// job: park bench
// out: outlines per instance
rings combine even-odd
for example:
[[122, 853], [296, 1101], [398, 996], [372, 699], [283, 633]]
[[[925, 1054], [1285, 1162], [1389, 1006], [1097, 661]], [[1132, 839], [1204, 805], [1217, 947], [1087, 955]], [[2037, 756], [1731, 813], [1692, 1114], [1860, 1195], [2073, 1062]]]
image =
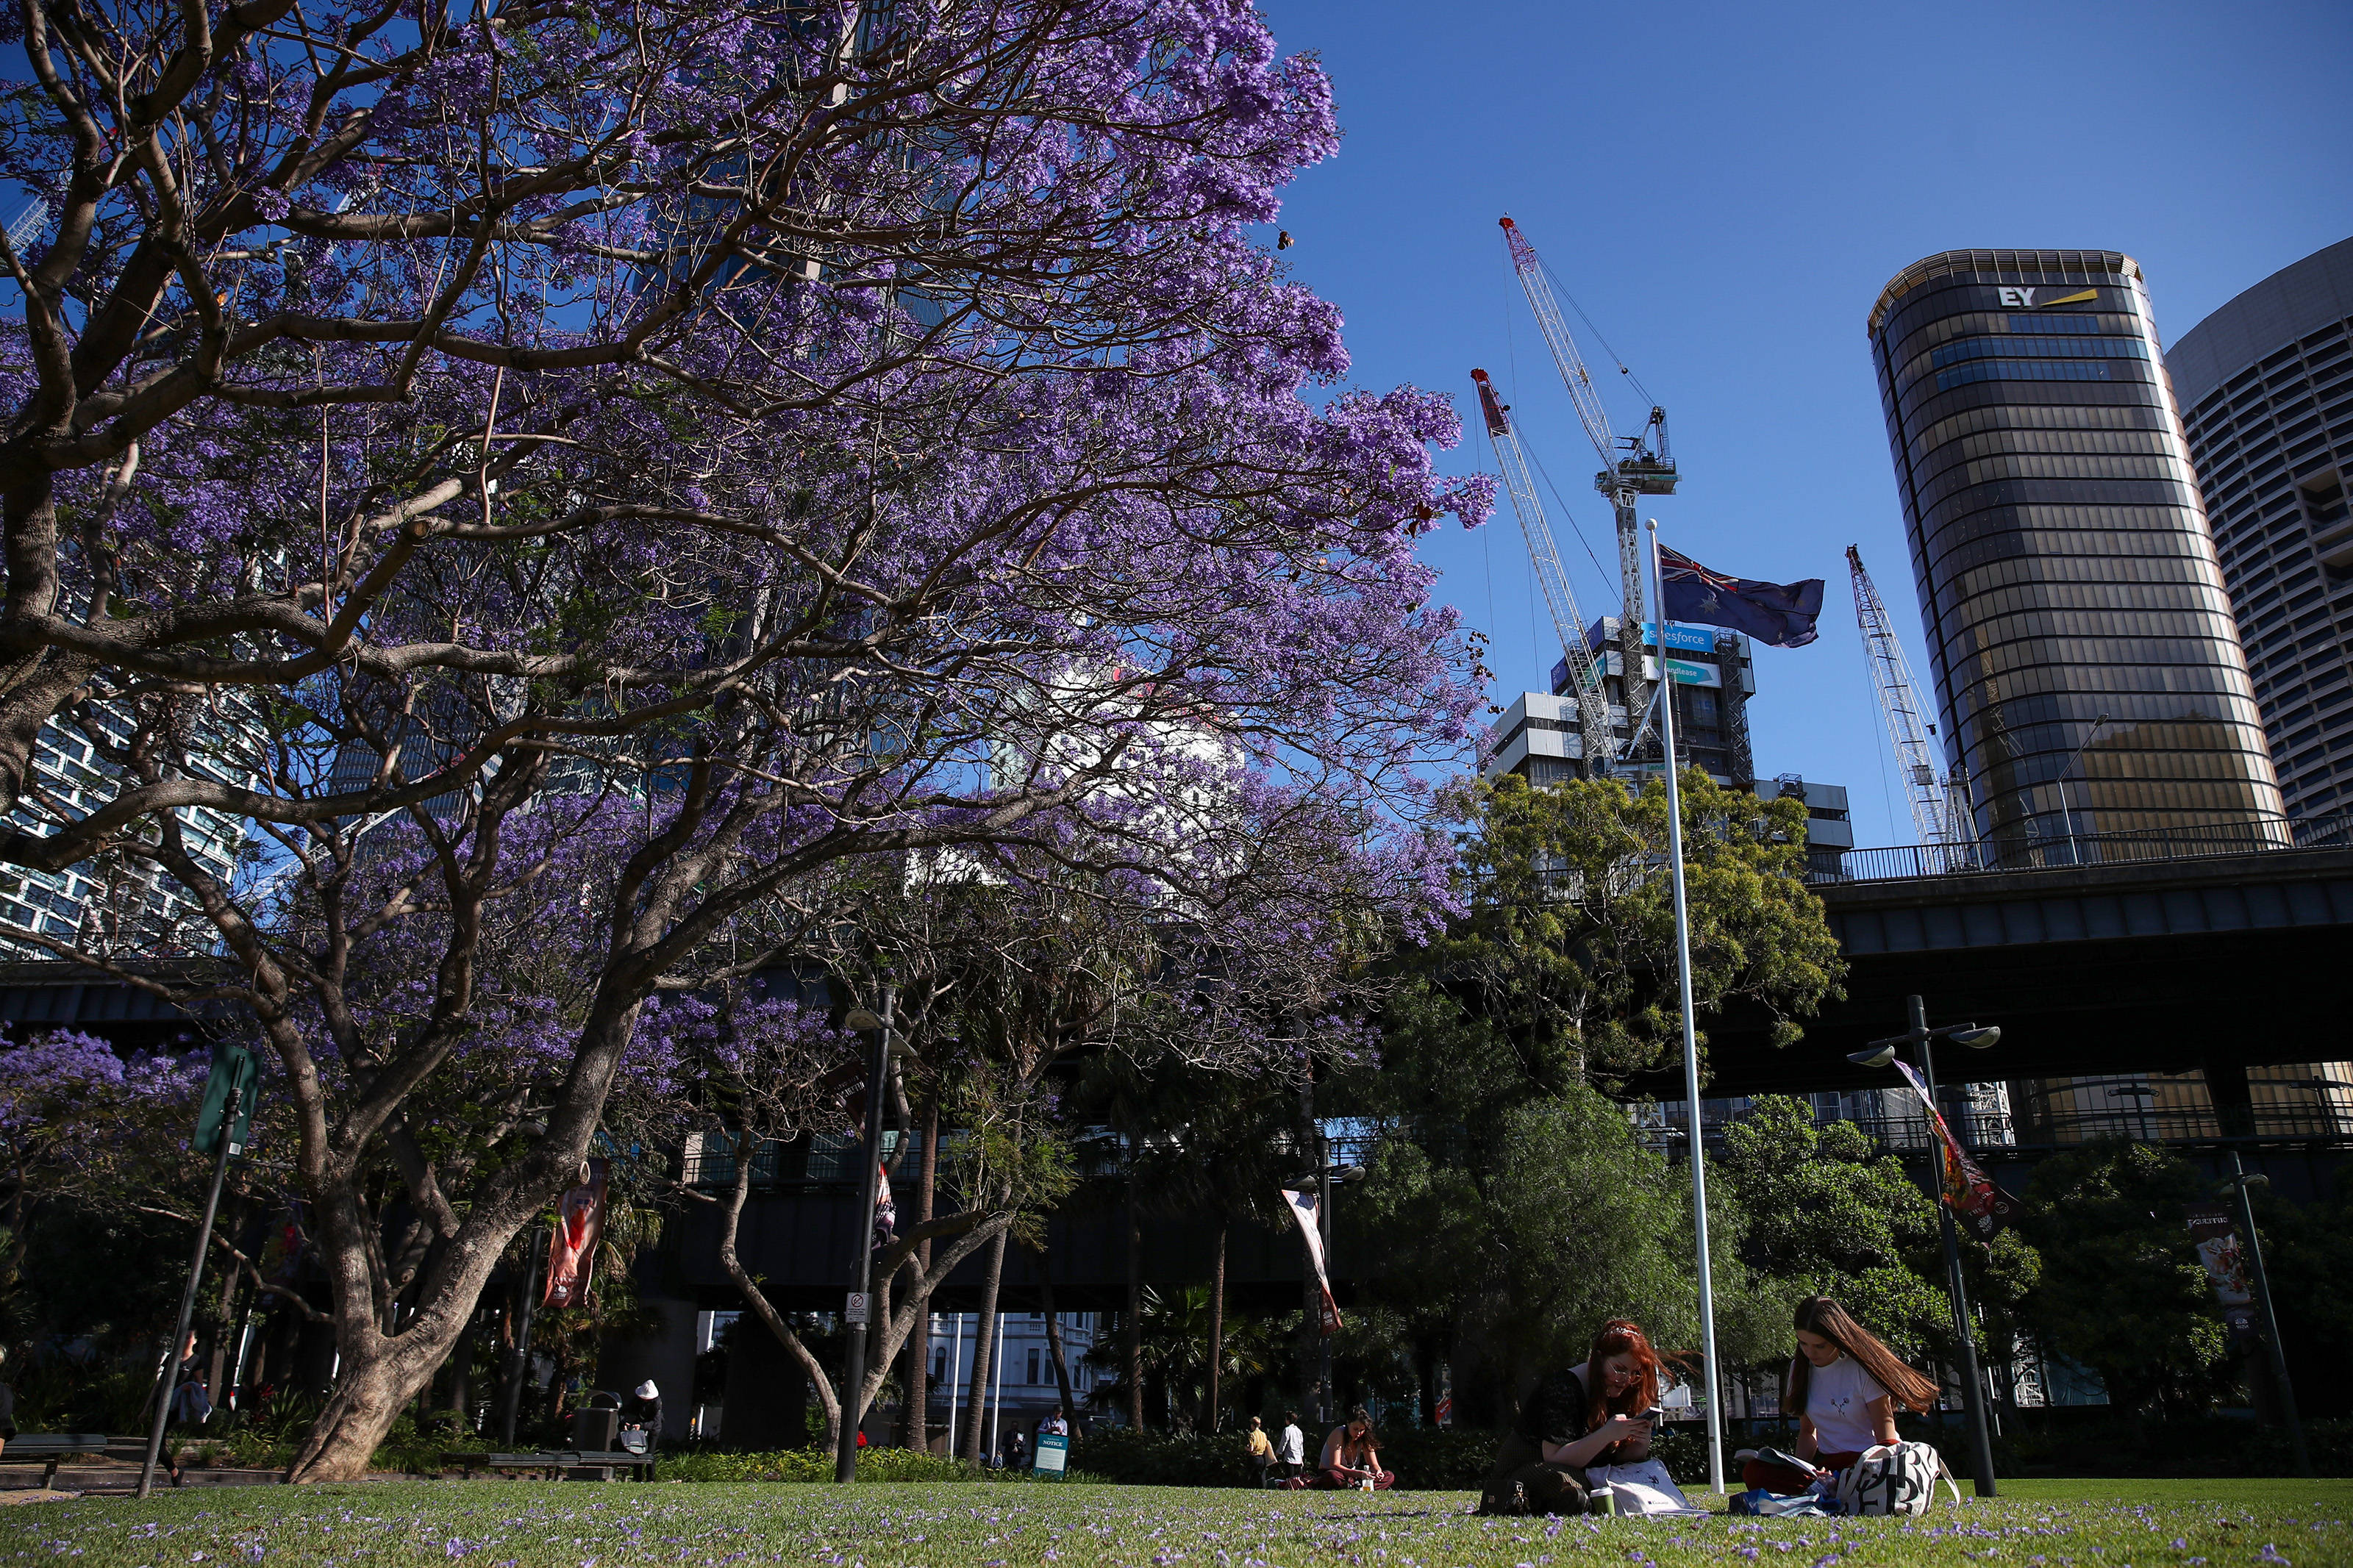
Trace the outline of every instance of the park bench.
[[7, 1440], [0, 1451], [0, 1464], [45, 1464], [42, 1488], [51, 1488], [61, 1464], [71, 1458], [104, 1456], [110, 1438], [100, 1434], [22, 1434]]
[[478, 1468], [512, 1477], [527, 1472], [542, 1472], [559, 1477], [565, 1471], [586, 1469], [632, 1469], [649, 1476], [653, 1456], [625, 1451], [558, 1450], [526, 1453], [479, 1453], [446, 1452], [442, 1457], [444, 1465], [459, 1467], [469, 1480]]

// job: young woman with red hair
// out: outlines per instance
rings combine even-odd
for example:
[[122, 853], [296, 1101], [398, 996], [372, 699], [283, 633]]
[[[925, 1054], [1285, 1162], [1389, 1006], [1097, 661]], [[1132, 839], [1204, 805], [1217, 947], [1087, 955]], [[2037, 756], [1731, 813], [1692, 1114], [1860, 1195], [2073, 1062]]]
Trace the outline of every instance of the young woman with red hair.
[[1798, 1413], [1799, 1426], [1795, 1456], [1819, 1467], [1811, 1474], [1751, 1458], [1743, 1468], [1744, 1485], [1789, 1495], [1854, 1464], [1864, 1449], [1898, 1441], [1894, 1411], [1898, 1402], [1918, 1414], [1934, 1409], [1939, 1390], [1927, 1377], [1905, 1364], [1831, 1297], [1815, 1296], [1799, 1302], [1794, 1315], [1798, 1354], [1792, 1359], [1784, 1410]]
[[1579, 1513], [1589, 1507], [1588, 1468], [1636, 1463], [1649, 1458], [1652, 1427], [1644, 1416], [1658, 1405], [1664, 1363], [1637, 1323], [1618, 1318], [1601, 1325], [1586, 1361], [1544, 1378], [1523, 1410], [1515, 1442], [1508, 1441], [1488, 1484], [1482, 1511], [1513, 1513]]

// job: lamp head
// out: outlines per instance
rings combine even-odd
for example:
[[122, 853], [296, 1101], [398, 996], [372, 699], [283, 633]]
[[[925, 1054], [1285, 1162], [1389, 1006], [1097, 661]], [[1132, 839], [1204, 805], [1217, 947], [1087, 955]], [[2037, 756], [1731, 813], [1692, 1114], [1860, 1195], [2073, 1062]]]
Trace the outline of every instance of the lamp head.
[[1989, 1047], [1998, 1043], [2002, 1036], [2000, 1026], [1972, 1027], [1955, 1031], [1947, 1037], [1952, 1044], [1968, 1048], [1980, 1049]]
[[1361, 1165], [1350, 1165], [1335, 1172], [1335, 1178], [1336, 1182], [1351, 1184], [1362, 1181], [1366, 1174], [1366, 1168]]
[[878, 1030], [884, 1027], [883, 1020], [863, 1005], [851, 1008], [845, 1017], [844, 1024], [847, 1028], [860, 1032]]
[[1894, 1058], [1895, 1047], [1893, 1043], [1875, 1046], [1862, 1051], [1848, 1054], [1847, 1059], [1860, 1067], [1873, 1068], [1887, 1067]]

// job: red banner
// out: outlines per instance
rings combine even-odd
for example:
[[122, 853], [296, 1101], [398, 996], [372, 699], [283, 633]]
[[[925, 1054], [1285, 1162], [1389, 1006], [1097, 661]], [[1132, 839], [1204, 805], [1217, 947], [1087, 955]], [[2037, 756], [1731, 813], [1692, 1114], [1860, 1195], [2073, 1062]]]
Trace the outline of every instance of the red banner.
[[1911, 1065], [1899, 1061], [1894, 1064], [1922, 1100], [1942, 1155], [1941, 1199], [1969, 1235], [1980, 1242], [1989, 1243], [2010, 1223], [2018, 1209], [2017, 1201], [1996, 1185], [1962, 1150], [1927, 1091], [1926, 1083]]
[[591, 1283], [595, 1251], [601, 1236], [607, 1195], [607, 1161], [596, 1159], [588, 1162], [589, 1181], [567, 1190], [561, 1199], [551, 1247], [543, 1306], [562, 1308], [582, 1304]]

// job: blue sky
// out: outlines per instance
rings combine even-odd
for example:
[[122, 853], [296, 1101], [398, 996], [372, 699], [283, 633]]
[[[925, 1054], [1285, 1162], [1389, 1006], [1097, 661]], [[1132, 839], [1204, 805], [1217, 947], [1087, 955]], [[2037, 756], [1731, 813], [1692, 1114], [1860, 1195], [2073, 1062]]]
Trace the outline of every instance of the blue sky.
[[[2262, 277], [2353, 232], [2353, 6], [2343, 4], [1977, 6], [1403, 5], [1383, 0], [1261, 0], [1284, 48], [1323, 55], [1347, 132], [1340, 155], [1293, 185], [1284, 214], [1295, 276], [1343, 308], [1356, 382], [1441, 389], [1468, 415], [1472, 365], [1493, 374], [1597, 555], [1611, 560], [1610, 517], [1589, 486], [1595, 464], [1506, 263], [1495, 219], [1507, 210], [1669, 415], [1682, 491], [1653, 505], [1665, 539], [1713, 566], [1747, 576], [1828, 580], [1821, 639], [1802, 650], [1761, 649], [1752, 724], [1759, 774], [1793, 772], [1851, 787], [1859, 844], [1914, 839], [1860, 655], [1842, 551], [1859, 543], [1918, 672], [1926, 679], [1913, 580], [1864, 334], [1864, 317], [1886, 279], [1922, 255], [1964, 247], [2116, 247], [2142, 263], [2166, 342]], [[1430, 535], [1441, 595], [1492, 637], [1500, 691], [1541, 689], [1557, 649], [1537, 606], [1521, 540], [1506, 511], [1486, 529]], [[1557, 514], [1561, 550], [1589, 617], [1615, 597]], [[1493, 471], [1483, 434], [1473, 427], [1445, 468]], [[1611, 414], [1621, 431], [1641, 423], [1635, 399], [1621, 395]]]

